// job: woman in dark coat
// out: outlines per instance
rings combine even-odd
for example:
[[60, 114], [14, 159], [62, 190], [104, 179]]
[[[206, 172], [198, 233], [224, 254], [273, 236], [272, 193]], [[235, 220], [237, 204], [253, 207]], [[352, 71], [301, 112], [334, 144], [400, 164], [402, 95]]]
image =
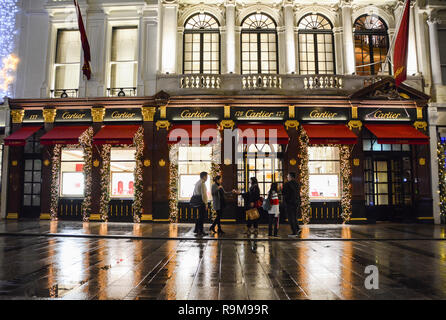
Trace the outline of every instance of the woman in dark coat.
[[[244, 199], [245, 209], [245, 211], [254, 208], [258, 208], [259, 210], [258, 203], [259, 199], [260, 201], [260, 190], [259, 188], [257, 179], [255, 177], [251, 177], [250, 180], [251, 185], [250, 186], [249, 191], [244, 193], [238, 192], [237, 193], [242, 195]], [[251, 227], [253, 226], [253, 232], [254, 234], [258, 234], [258, 220], [260, 219], [253, 220], [249, 220], [248, 218], [247, 223], [247, 229], [246, 234], [250, 235], [251, 231]]]
[[231, 194], [231, 192], [226, 192], [222, 185], [222, 177], [217, 175], [214, 179], [214, 183], [211, 188], [212, 199], [213, 203], [213, 208], [216, 212], [216, 217], [213, 223], [210, 228], [210, 232], [216, 233], [215, 226], [218, 226], [218, 234], [223, 234], [224, 233], [221, 227], [221, 219], [223, 210], [226, 206], [225, 197], [226, 194]]

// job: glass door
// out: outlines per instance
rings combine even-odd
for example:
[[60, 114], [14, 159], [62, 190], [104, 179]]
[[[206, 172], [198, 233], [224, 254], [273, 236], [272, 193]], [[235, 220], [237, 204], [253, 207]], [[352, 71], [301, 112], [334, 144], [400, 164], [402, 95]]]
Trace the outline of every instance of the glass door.
[[38, 132], [29, 138], [24, 148], [24, 168], [23, 191], [23, 205], [22, 216], [26, 218], [35, 218], [40, 216], [41, 206], [40, 207], [41, 200], [40, 196], [41, 192], [41, 173], [42, 169], [41, 152], [41, 147], [39, 139], [43, 132]]

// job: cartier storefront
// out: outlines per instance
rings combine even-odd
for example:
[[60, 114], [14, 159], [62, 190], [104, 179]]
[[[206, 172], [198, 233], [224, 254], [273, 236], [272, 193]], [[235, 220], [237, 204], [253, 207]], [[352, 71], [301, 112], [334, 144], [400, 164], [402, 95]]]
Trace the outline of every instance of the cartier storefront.
[[[223, 175], [223, 185], [226, 190], [247, 190], [250, 176], [257, 178], [262, 196], [266, 196], [272, 182], [283, 183], [288, 172], [296, 172], [301, 186], [302, 206], [302, 221], [312, 223], [371, 223], [382, 220], [401, 221], [432, 221], [432, 200], [429, 161], [429, 138], [426, 131], [426, 112], [428, 96], [402, 85], [397, 92], [388, 80], [363, 89], [350, 96], [223, 96], [209, 95], [172, 97], [162, 92], [153, 97], [32, 100], [11, 100], [12, 134], [4, 140], [10, 151], [8, 219], [26, 218], [111, 221], [191, 222], [197, 215], [189, 206], [188, 201], [201, 171], [209, 172], [210, 176]], [[223, 218], [226, 223], [244, 222], [243, 199], [229, 196]]]

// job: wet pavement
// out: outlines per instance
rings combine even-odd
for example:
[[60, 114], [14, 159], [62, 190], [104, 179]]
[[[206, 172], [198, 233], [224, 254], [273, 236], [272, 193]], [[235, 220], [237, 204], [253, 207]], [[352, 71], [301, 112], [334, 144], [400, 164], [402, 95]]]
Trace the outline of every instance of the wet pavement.
[[[124, 299], [128, 300], [157, 299], [232, 299], [239, 300], [314, 299], [446, 299], [446, 227], [427, 224], [326, 225], [312, 225], [304, 227], [300, 239], [288, 239], [289, 226], [281, 226], [279, 239], [268, 239], [266, 226], [261, 226], [258, 237], [247, 238], [242, 225], [225, 225], [225, 236], [194, 237], [192, 224], [146, 224], [27, 221], [0, 221], [0, 299]], [[370, 265], [377, 266], [379, 273], [379, 289], [366, 289], [365, 282], [367, 275], [364, 268]]]

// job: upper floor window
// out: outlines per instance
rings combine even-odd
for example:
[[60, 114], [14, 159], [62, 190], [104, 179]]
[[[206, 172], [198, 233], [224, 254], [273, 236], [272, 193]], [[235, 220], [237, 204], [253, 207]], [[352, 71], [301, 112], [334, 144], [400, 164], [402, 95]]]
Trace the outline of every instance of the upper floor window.
[[136, 91], [137, 77], [137, 65], [138, 31], [136, 26], [131, 26], [129, 27], [114, 27], [112, 30], [112, 40], [111, 53], [110, 78], [109, 95], [113, 96], [117, 95], [121, 96], [126, 95], [135, 95]]
[[358, 75], [375, 75], [384, 70], [383, 69], [389, 48], [387, 27], [384, 21], [379, 17], [372, 15], [362, 15], [354, 22], [356, 71]]
[[255, 13], [245, 18], [242, 23], [241, 38], [241, 46], [242, 74], [254, 74], [258, 73], [275, 74], [278, 72], [277, 32], [276, 28], [277, 26], [274, 20], [264, 13]]
[[55, 55], [54, 70], [53, 96], [58, 97], [65, 97], [66, 95], [77, 96], [77, 91], [79, 86], [80, 68], [81, 43], [80, 38], [79, 30], [71, 30], [59, 29], [57, 32], [56, 53]]
[[335, 74], [334, 35], [333, 37], [332, 25], [327, 18], [319, 14], [308, 14], [301, 19], [298, 25], [299, 31], [298, 30], [299, 61], [300, 65], [299, 66], [301, 74]]
[[[442, 84], [446, 86], [446, 42], [444, 41], [439, 41], [440, 55], [440, 59], [442, 78]], [[439, 26], [438, 29], [438, 39], [446, 39], [446, 27], [443, 27]]]
[[220, 40], [219, 25], [216, 19], [211, 15], [204, 13], [199, 13], [189, 18], [185, 23], [184, 40], [183, 73], [188, 74], [201, 73], [216, 74], [220, 73]]

